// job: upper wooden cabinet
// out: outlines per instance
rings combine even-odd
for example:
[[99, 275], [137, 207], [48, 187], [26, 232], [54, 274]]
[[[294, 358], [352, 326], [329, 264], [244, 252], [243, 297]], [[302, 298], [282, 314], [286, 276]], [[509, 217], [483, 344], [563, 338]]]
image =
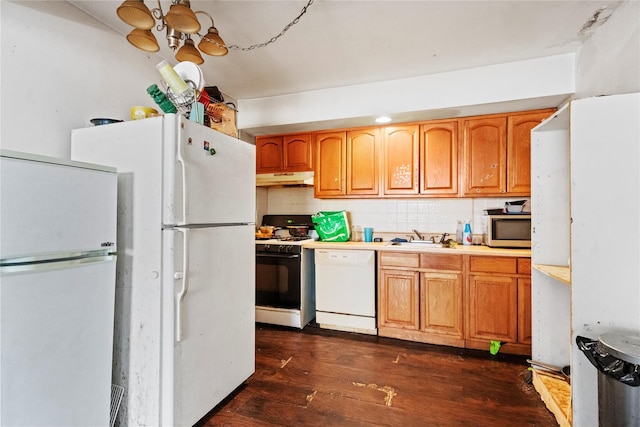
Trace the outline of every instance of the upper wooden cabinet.
[[507, 192], [513, 195], [518, 195], [529, 196], [531, 192], [531, 130], [552, 114], [554, 110], [548, 110], [540, 112], [526, 113], [508, 116], [507, 121]]
[[458, 120], [453, 120], [431, 122], [420, 125], [420, 194], [454, 196], [458, 194], [458, 147], [459, 143], [458, 132]]
[[530, 147], [531, 129], [536, 126], [553, 113], [553, 109], [528, 112], [463, 119], [462, 123], [464, 135], [463, 139], [464, 179], [463, 196], [529, 196], [531, 189]]
[[315, 138], [316, 162], [314, 184], [314, 189], [315, 197], [326, 197], [341, 196], [346, 194], [346, 132], [327, 132], [325, 133], [317, 133]]
[[309, 171], [313, 170], [312, 153], [312, 140], [309, 133], [292, 135], [256, 137], [256, 173], [269, 173], [292, 172]]
[[498, 194], [506, 192], [506, 158], [507, 154], [506, 133], [506, 116], [501, 117], [463, 119], [464, 136], [463, 140], [464, 160], [464, 186], [463, 191], [464, 195], [477, 195]]
[[554, 112], [554, 108], [522, 112], [430, 121], [394, 126], [348, 129], [289, 135], [258, 137], [256, 141], [257, 173], [282, 173], [315, 170], [314, 196], [318, 198], [393, 197], [452, 197], [531, 196], [531, 170], [530, 166], [531, 130]]
[[418, 194], [419, 150], [418, 125], [410, 126], [398, 126], [386, 127], [384, 130], [384, 147], [383, 151], [384, 165], [384, 180], [383, 195], [405, 195]]
[[375, 196], [379, 195], [379, 172], [380, 130], [375, 128], [334, 132], [321, 132], [316, 134], [315, 142], [317, 159], [315, 183], [315, 197]]

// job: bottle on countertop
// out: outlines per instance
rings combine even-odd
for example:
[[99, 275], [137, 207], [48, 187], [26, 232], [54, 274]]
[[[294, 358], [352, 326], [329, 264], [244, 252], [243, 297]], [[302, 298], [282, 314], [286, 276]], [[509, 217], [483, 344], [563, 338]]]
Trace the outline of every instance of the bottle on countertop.
[[457, 221], [456, 234], [456, 243], [461, 244], [463, 241], [463, 228], [462, 221], [460, 220]]
[[471, 245], [472, 243], [472, 237], [473, 239], [472, 232], [470, 222], [470, 220], [469, 220], [465, 222], [463, 233], [463, 244], [466, 245]]

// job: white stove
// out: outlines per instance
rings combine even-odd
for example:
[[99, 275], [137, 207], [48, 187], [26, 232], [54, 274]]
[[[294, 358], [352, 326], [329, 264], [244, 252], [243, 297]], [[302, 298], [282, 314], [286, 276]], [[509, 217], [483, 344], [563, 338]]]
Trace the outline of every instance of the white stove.
[[276, 231], [276, 238], [264, 240], [256, 240], [256, 322], [303, 328], [315, 317], [315, 279], [314, 250], [304, 249], [303, 244], [316, 239], [317, 235], [313, 229], [308, 236], [294, 237], [289, 235], [286, 225], [306, 225], [313, 226], [310, 215], [265, 215], [262, 224], [282, 228]]

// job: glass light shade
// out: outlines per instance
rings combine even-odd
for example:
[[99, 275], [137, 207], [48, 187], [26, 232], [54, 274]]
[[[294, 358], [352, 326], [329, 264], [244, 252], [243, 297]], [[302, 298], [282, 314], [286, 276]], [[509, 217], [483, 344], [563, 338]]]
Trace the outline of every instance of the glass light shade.
[[212, 26], [209, 29], [207, 34], [203, 37], [199, 43], [198, 48], [203, 52], [208, 55], [215, 56], [223, 56], [227, 54], [228, 50], [224, 42], [221, 38], [216, 28]]
[[143, 0], [125, 0], [117, 9], [117, 14], [121, 20], [130, 25], [139, 29], [148, 30], [152, 29], [155, 24], [155, 21], [150, 11], [144, 3]]
[[175, 56], [176, 59], [181, 62], [184, 61], [189, 61], [194, 63], [198, 65], [202, 64], [204, 61], [198, 50], [196, 48], [193, 41], [189, 38], [184, 41], [184, 45], [178, 50]]
[[183, 33], [194, 34], [201, 30], [201, 26], [195, 14], [188, 5], [180, 4], [176, 4], [171, 6], [169, 11], [165, 17], [167, 25]]
[[150, 30], [145, 30], [137, 28], [133, 30], [127, 36], [127, 40], [134, 46], [142, 50], [149, 52], [157, 52], [159, 49], [159, 45], [155, 37]]

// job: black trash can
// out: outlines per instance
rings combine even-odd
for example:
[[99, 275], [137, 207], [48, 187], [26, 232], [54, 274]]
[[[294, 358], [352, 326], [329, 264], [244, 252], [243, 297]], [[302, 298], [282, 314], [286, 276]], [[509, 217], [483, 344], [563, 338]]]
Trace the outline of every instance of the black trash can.
[[598, 370], [598, 386], [599, 426], [604, 427], [640, 427], [640, 336], [630, 336], [610, 333], [601, 335], [597, 341], [578, 336], [576, 340], [578, 347]]

